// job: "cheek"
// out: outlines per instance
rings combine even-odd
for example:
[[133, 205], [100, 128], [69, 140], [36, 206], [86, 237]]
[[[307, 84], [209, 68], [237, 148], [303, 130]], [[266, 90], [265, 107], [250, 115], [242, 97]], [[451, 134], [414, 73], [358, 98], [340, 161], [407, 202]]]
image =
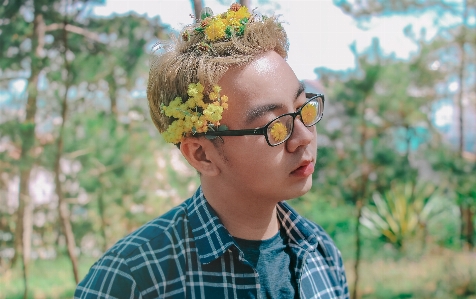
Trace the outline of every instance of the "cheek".
[[240, 163], [245, 164], [258, 163], [266, 152], [268, 146], [264, 137], [264, 136], [228, 136], [224, 138], [224, 152], [226, 156], [228, 161], [239, 167]]
[[226, 149], [226, 155], [230, 168], [236, 169], [248, 173], [250, 177], [254, 177], [259, 174], [268, 173], [272, 170], [276, 170], [276, 166], [282, 163], [283, 150], [279, 147], [270, 147], [263, 136], [247, 136], [235, 138], [242, 140], [239, 142], [229, 142], [225, 139]]

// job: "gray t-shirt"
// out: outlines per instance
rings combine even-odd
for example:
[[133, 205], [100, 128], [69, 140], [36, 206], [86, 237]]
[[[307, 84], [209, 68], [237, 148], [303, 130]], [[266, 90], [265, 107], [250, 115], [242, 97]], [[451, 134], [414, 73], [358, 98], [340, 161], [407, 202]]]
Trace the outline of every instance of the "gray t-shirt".
[[297, 294], [297, 284], [294, 271], [293, 263], [287, 246], [286, 233], [281, 229], [276, 235], [269, 239], [265, 240], [247, 240], [234, 237], [238, 246], [243, 252], [245, 258], [258, 273], [261, 287], [260, 292], [261, 298], [284, 298], [288, 299], [299, 298]]

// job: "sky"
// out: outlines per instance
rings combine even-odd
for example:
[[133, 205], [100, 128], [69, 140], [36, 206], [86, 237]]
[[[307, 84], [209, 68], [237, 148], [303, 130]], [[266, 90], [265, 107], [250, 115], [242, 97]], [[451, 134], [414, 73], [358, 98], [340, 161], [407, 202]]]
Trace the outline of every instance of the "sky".
[[[404, 36], [403, 30], [410, 22], [418, 33], [421, 27], [428, 28], [427, 36], [431, 37], [435, 32], [431, 25], [432, 19], [428, 16], [419, 18], [406, 16], [379, 18], [371, 21], [365, 30], [359, 28], [354, 20], [349, 16], [345, 14], [329, 0], [270, 0], [268, 4], [257, 6], [258, 0], [251, 0], [251, 8], [258, 7], [257, 11], [266, 15], [274, 14], [280, 15], [289, 38], [290, 46], [288, 61], [300, 80], [317, 78], [314, 69], [318, 67], [324, 67], [335, 70], [345, 70], [355, 68], [355, 58], [349, 46], [355, 42], [358, 51], [363, 51], [371, 44], [372, 38], [378, 37], [385, 54], [394, 53], [397, 58], [407, 59], [411, 53], [418, 50], [417, 46], [408, 38]], [[93, 11], [96, 15], [107, 16], [113, 13], [123, 14], [132, 10], [140, 14], [146, 14], [150, 17], [159, 15], [162, 21], [178, 31], [185, 25], [193, 22], [189, 14], [193, 14], [190, 0], [106, 0], [105, 5], [95, 7]], [[229, 5], [222, 5], [216, 0], [204, 0], [204, 5], [210, 7], [216, 13], [224, 12]]]

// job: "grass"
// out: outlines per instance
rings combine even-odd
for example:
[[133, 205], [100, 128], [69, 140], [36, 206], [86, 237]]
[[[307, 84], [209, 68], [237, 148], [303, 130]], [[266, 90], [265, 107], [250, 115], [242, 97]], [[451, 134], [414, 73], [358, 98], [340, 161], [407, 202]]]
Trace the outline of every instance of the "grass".
[[[362, 261], [360, 272], [359, 294], [361, 299], [401, 299], [405, 298], [420, 299], [440, 298], [449, 299], [476, 299], [476, 252], [457, 252], [446, 250], [438, 250], [427, 254], [418, 259], [401, 258], [397, 260], [379, 258], [369, 261]], [[29, 285], [29, 298], [35, 299], [52, 298], [72, 298], [74, 291], [75, 285], [69, 261], [65, 256], [54, 260], [37, 260], [32, 263]], [[0, 299], [10, 299], [23, 298], [23, 284], [21, 270], [19, 266], [0, 274]], [[80, 261], [80, 278], [84, 277], [95, 259], [82, 257]], [[346, 268], [350, 287], [354, 279], [353, 266], [352, 261], [346, 261]]]
[[[428, 299], [433, 298], [456, 299], [476, 299], [476, 252], [463, 253], [443, 250], [443, 251], [430, 253], [417, 260], [404, 258], [397, 260], [376, 260], [371, 262], [363, 261], [361, 265], [360, 273], [359, 294], [362, 299], [386, 299], [409, 298]], [[353, 263], [349, 261], [345, 264], [349, 282], [354, 282]]]
[[[54, 260], [36, 260], [31, 263], [29, 285], [29, 294], [28, 298], [36, 299], [57, 298], [72, 298], [75, 287], [75, 283], [71, 263], [67, 257], [62, 257]], [[16, 268], [8, 270], [0, 274], [0, 299], [10, 299], [23, 298], [24, 286], [22, 276], [21, 265], [17, 262]], [[91, 258], [81, 258], [79, 262], [80, 271], [79, 275], [82, 279], [86, 275], [91, 265], [94, 263], [95, 259]]]

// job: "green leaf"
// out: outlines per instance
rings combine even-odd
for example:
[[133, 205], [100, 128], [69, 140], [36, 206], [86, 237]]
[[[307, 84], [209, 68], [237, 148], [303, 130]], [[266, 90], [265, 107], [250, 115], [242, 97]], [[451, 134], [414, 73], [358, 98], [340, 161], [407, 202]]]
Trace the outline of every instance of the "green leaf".
[[231, 26], [227, 26], [225, 30], [225, 33], [227, 38], [231, 38], [233, 34], [233, 28]]
[[201, 20], [204, 20], [205, 18], [213, 16], [213, 12], [211, 8], [207, 7], [206, 7], [202, 10], [201, 15]]
[[244, 33], [245, 29], [245, 25], [241, 25], [241, 27], [240, 25], [238, 31], [236, 35], [238, 36], [242, 36]]

